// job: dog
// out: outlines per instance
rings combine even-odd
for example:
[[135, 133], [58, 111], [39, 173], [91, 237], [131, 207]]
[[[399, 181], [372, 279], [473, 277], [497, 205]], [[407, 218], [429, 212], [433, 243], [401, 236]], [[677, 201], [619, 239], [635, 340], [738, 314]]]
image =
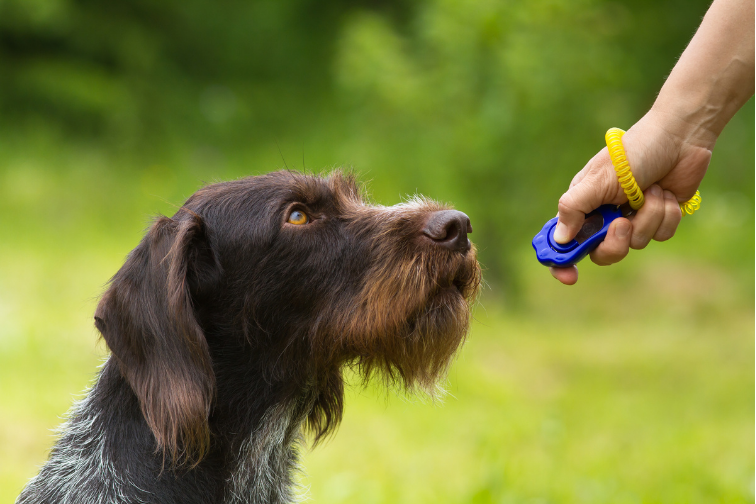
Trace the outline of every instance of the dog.
[[231, 504], [294, 503], [298, 496], [293, 480], [304, 433], [311, 433], [314, 445], [333, 432], [342, 418], [345, 366], [355, 369], [365, 381], [375, 377], [392, 386], [435, 394], [468, 330], [471, 307], [479, 290], [481, 271], [467, 234], [473, 231], [467, 215], [419, 196], [393, 207], [369, 205], [353, 175], [337, 171], [322, 177], [282, 171], [203, 186], [171, 218], [159, 216], [110, 282], [95, 311], [94, 322], [111, 351], [88, 395], [73, 407], [46, 464], [21, 493], [16, 504], [216, 503]]

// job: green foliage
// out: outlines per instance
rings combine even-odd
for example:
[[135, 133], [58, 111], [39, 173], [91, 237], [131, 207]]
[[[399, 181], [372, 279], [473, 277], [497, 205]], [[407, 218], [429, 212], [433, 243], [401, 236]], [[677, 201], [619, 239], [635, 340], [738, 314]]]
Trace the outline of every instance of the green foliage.
[[346, 423], [333, 443], [306, 456], [316, 502], [753, 502], [753, 408], [754, 100], [738, 113], [719, 140], [703, 189], [703, 210], [682, 222], [676, 237], [606, 269], [585, 264], [578, 287], [559, 286], [533, 259], [530, 238], [556, 211], [557, 200], [573, 176], [603, 145], [603, 134], [610, 126], [629, 127], [644, 114], [709, 5], [709, 0], [634, 1], [568, 0], [278, 1], [176, 1], [0, 0], [0, 501], [10, 501], [43, 460], [53, 438], [47, 434], [70, 404], [70, 394], [84, 389], [104, 351], [90, 322], [97, 296], [156, 212], [170, 215], [200, 184], [288, 167], [311, 171], [352, 165], [380, 204], [393, 204], [416, 192], [453, 204], [471, 217], [487, 283], [470, 342], [452, 373], [452, 397], [443, 408], [377, 400], [372, 390], [348, 398]]
[[[518, 284], [511, 243], [524, 243], [551, 213], [573, 174], [602, 146], [604, 131], [610, 126], [628, 127], [645, 112], [705, 11], [708, 1], [623, 3], [593, 0], [480, 1], [435, 0], [411, 4], [397, 1], [372, 8], [353, 3], [297, 1], [283, 2], [123, 2], [111, 5], [87, 2], [6, 0], [0, 7], [0, 130], [21, 131], [22, 139], [50, 131], [62, 141], [95, 141], [114, 164], [129, 159], [126, 167], [164, 165], [176, 180], [236, 176], [278, 168], [282, 160], [249, 164], [281, 148], [283, 157], [301, 168], [350, 164], [373, 180], [372, 189], [378, 199], [390, 203], [416, 191], [453, 203], [471, 215], [477, 235], [486, 237], [482, 257], [487, 266], [489, 281], [514, 293]], [[739, 199], [752, 203], [754, 117], [752, 101], [744, 108], [722, 138], [703, 188], [705, 206], [710, 194], [739, 192]], [[198, 175], [187, 166], [187, 156], [204, 166]]]

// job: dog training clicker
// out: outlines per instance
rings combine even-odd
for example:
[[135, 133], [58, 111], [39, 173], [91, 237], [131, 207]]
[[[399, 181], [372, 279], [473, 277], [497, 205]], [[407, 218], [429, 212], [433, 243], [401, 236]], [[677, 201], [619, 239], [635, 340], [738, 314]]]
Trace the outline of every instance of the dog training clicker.
[[[559, 217], [552, 218], [532, 240], [532, 245], [535, 250], [538, 261], [545, 266], [566, 267], [576, 264], [597, 247], [605, 238], [611, 222], [624, 215], [620, 207], [613, 205], [604, 205], [586, 215], [584, 224], [573, 240], [565, 244], [558, 243], [553, 237]], [[634, 178], [621, 141], [624, 131], [618, 128], [612, 128], [607, 131], [605, 138], [611, 160], [616, 172], [621, 186], [628, 199], [628, 205], [631, 210], [629, 214], [640, 209], [644, 203], [644, 197]], [[692, 214], [700, 208], [701, 198], [698, 190], [689, 201], [679, 205], [683, 216]]]
[[623, 215], [617, 206], [611, 205], [604, 205], [587, 215], [583, 226], [574, 239], [566, 244], [559, 244], [554, 238], [554, 233], [558, 220], [556, 216], [546, 223], [542, 229], [534, 238], [532, 243], [537, 255], [538, 261], [546, 266], [565, 267], [575, 264], [581, 260], [605, 238], [609, 226], [613, 220]]

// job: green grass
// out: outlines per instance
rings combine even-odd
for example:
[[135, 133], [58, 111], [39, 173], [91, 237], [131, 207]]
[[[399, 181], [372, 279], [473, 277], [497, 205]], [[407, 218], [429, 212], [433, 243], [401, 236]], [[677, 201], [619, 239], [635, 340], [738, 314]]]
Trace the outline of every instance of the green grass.
[[[568, 317], [562, 322], [542, 308], [523, 314], [502, 314], [493, 299], [483, 299], [469, 340], [450, 374], [450, 397], [441, 405], [407, 402], [371, 389], [363, 392], [352, 389], [347, 400], [346, 418], [337, 436], [329, 444], [306, 455], [307, 482], [313, 502], [342, 503], [598, 503], [753, 502], [753, 311], [742, 306], [722, 316], [700, 320], [685, 312], [675, 316], [677, 305], [665, 316], [646, 317], [643, 310], [623, 309], [623, 292], [604, 293], [604, 301], [592, 290], [602, 279], [583, 278], [585, 285], [571, 290], [554, 285], [539, 285], [538, 292], [559, 293], [567, 307], [583, 313], [580, 296], [593, 305], [593, 315]], [[638, 304], [651, 308], [670, 301], [665, 292], [649, 292]], [[718, 291], [697, 294], [716, 304]], [[655, 279], [661, 283], [675, 279], [661, 274]]]

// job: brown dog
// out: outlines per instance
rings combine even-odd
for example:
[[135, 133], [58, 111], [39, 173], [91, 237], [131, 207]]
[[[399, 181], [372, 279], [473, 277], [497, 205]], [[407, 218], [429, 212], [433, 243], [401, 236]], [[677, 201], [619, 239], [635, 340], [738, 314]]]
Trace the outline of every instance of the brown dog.
[[113, 278], [98, 307], [94, 320], [112, 352], [88, 396], [74, 407], [48, 462], [16, 503], [287, 503], [293, 501], [292, 480], [302, 428], [309, 428], [317, 440], [335, 429], [343, 410], [343, 366], [355, 366], [367, 380], [375, 374], [413, 390], [418, 387], [432, 392], [467, 333], [470, 307], [480, 284], [480, 270], [467, 235], [472, 231], [467, 215], [421, 198], [394, 207], [368, 206], [353, 178], [337, 172], [323, 179], [285, 171], [207, 186], [194, 193], [172, 218], [159, 217]]

